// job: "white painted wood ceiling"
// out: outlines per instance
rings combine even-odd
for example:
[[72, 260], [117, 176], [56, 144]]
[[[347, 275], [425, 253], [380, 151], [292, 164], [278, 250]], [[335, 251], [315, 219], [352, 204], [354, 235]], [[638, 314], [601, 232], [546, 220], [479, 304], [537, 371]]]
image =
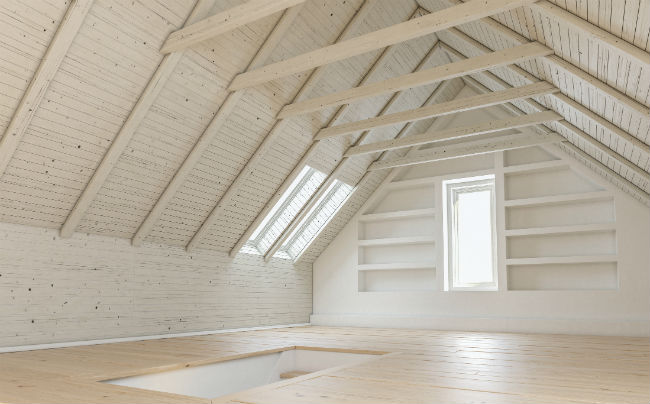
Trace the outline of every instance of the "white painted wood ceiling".
[[[0, 179], [0, 221], [61, 229], [162, 60], [159, 49], [169, 34], [182, 27], [195, 2], [183, 0], [94, 0]], [[424, 68], [454, 62], [454, 54], [469, 57], [535, 40], [554, 50], [555, 56], [583, 71], [592, 81], [580, 78], [548, 57], [518, 64], [534, 78], [553, 83], [569, 101], [574, 100], [610, 125], [603, 124], [554, 95], [535, 97], [538, 103], [561, 114], [565, 120], [627, 160], [627, 166], [558, 123], [549, 123], [547, 128], [563, 135], [577, 150], [565, 145], [578, 158], [593, 157], [586, 162], [605, 175], [647, 197], [650, 187], [647, 177], [630, 168], [630, 163], [646, 173], [650, 168], [649, 140], [650, 66], [591, 39], [586, 33], [533, 7], [523, 7], [457, 27], [463, 37], [451, 29], [397, 44], [367, 79], [367, 84], [412, 72], [424, 59]], [[75, 231], [132, 239], [226, 98], [228, 84], [248, 63], [282, 16], [280, 12], [204, 42], [186, 50], [81, 219]], [[293, 98], [310, 73], [304, 72], [248, 89], [148, 233], [145, 241], [186, 247], [276, 122], [276, 113]], [[308, 149], [317, 130], [326, 125], [338, 108], [332, 108], [292, 118], [209, 229], [197, 247], [228, 252], [234, 247]], [[4, 134], [70, 4], [64, 0], [6, 0], [0, 4], [0, 133]], [[280, 61], [333, 43], [364, 2], [360, 0], [308, 0], [265, 64]], [[642, 50], [650, 50], [650, 2], [646, 0], [601, 0], [552, 0], [554, 4]], [[348, 159], [339, 178], [353, 185], [363, 178], [357, 190], [301, 258], [313, 261], [388, 173], [380, 171], [364, 176], [377, 153]], [[365, 18], [353, 27], [354, 37], [457, 4], [457, 0], [365, 0], [375, 3]], [[378, 50], [330, 64], [307, 99], [357, 86], [382, 52]], [[466, 83], [458, 77], [440, 85], [432, 84], [403, 91], [387, 112], [398, 112], [453, 99]], [[329, 174], [358, 135], [345, 135], [321, 141], [306, 163]], [[338, 124], [376, 116], [392, 96], [384, 95], [352, 103]], [[490, 69], [503, 83], [479, 72], [471, 76], [492, 91], [531, 83], [506, 67]], [[375, 129], [365, 143], [394, 138], [403, 125]], [[217, 0], [207, 16], [243, 4], [244, 0]], [[433, 118], [415, 122], [414, 129], [423, 131], [432, 124]], [[512, 103], [525, 112], [535, 112], [524, 100]], [[617, 130], [637, 139], [636, 143], [624, 140]], [[481, 49], [466, 40], [467, 36], [485, 47]]]

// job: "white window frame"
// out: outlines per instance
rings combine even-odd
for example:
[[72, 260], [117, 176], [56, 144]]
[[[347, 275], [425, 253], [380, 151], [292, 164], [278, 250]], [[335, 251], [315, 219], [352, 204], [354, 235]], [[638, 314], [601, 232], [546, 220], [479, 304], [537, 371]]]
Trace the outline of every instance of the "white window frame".
[[[464, 178], [445, 181], [443, 189], [445, 193], [446, 211], [446, 222], [444, 234], [447, 247], [447, 252], [445, 261], [447, 278], [446, 289], [453, 291], [498, 291], [497, 243], [496, 216], [495, 175], [487, 175], [487, 176]], [[490, 190], [490, 217], [492, 233], [491, 241], [492, 259], [492, 273], [493, 281], [489, 282], [468, 284], [456, 284], [455, 280], [458, 279], [457, 256], [457, 252], [455, 248], [457, 237], [455, 232], [457, 217], [456, 203], [458, 194], [469, 192], [483, 191]]]

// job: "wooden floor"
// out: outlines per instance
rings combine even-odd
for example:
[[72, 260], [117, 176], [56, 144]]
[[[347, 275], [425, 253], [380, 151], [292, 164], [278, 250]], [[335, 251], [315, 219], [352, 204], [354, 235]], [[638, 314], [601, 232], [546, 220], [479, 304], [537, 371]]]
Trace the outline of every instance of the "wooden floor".
[[424, 330], [301, 327], [235, 333], [0, 354], [0, 403], [88, 403], [152, 403], [211, 402], [207, 400], [99, 383], [98, 380], [209, 363], [223, 358], [295, 346], [372, 350], [392, 353], [359, 365], [304, 375], [211, 401], [237, 403], [420, 403], [429, 402], [452, 403], [646, 403], [650, 402], [650, 362], [649, 339], [639, 338], [428, 331]]

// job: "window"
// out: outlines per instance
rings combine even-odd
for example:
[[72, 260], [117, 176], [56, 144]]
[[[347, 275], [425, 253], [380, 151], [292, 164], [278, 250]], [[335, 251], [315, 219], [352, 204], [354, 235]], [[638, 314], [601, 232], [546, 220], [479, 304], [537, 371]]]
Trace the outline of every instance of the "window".
[[323, 182], [326, 176], [325, 174], [309, 166], [305, 166], [283, 195], [252, 235], [242, 251], [252, 253], [265, 254], [271, 246], [287, 227], [291, 221]]
[[446, 218], [447, 270], [447, 289], [458, 290], [468, 289], [477, 290], [496, 290], [497, 286], [496, 265], [496, 247], [494, 187], [494, 176], [484, 176], [444, 182], [447, 210]]
[[306, 247], [316, 236], [334, 215], [345, 201], [352, 191], [353, 187], [339, 180], [334, 180], [327, 190], [312, 208], [301, 222], [287, 239], [280, 250], [284, 252], [292, 259], [297, 259]]

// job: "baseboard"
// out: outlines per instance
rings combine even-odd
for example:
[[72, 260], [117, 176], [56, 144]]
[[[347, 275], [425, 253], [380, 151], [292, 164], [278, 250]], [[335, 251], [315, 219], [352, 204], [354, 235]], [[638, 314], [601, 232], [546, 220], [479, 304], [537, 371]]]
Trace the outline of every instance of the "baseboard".
[[442, 330], [471, 331], [564, 334], [616, 336], [627, 336], [646, 337], [650, 336], [650, 321], [646, 319], [630, 320], [569, 319], [527, 318], [487, 317], [411, 317], [359, 314], [312, 314], [310, 320], [312, 325], [394, 328], [431, 329]]
[[218, 334], [245, 331], [264, 330], [280, 328], [300, 327], [310, 325], [310, 323], [293, 324], [255, 327], [246, 328], [228, 329], [215, 330], [168, 334], [116, 338], [92, 340], [54, 343], [29, 345], [9, 347], [0, 347], [0, 353], [14, 352], [34, 350], [81, 346], [125, 342], [149, 340], [170, 338]]

